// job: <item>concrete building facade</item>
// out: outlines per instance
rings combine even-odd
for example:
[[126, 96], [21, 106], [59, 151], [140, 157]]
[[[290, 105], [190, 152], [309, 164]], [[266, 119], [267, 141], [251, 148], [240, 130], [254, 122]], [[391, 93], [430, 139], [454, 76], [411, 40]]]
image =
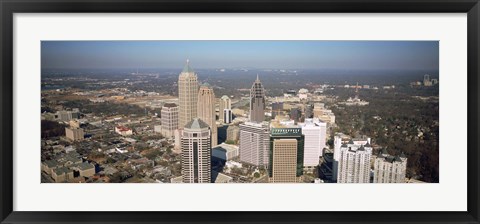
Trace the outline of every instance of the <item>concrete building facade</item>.
[[167, 103], [162, 106], [161, 115], [161, 133], [164, 137], [168, 137], [170, 138], [174, 136], [174, 134], [175, 130], [179, 128], [178, 124], [179, 120], [178, 116], [179, 112], [178, 107], [176, 104], [172, 103]]
[[300, 125], [302, 132], [305, 137], [304, 156], [304, 167], [313, 167], [319, 165], [319, 159], [322, 154], [322, 150], [326, 147], [326, 137], [327, 127], [326, 123], [322, 122], [318, 120], [310, 119], [306, 119], [304, 124]]
[[257, 166], [268, 166], [269, 157], [268, 153], [269, 147], [269, 128], [267, 124], [250, 122], [243, 123], [239, 125], [240, 133], [239, 137], [240, 139], [239, 149], [240, 155], [240, 161], [251, 164]]
[[84, 139], [84, 130], [81, 128], [72, 128], [66, 127], [65, 129], [65, 133], [67, 138], [72, 141], [79, 141]]
[[374, 168], [373, 183], [405, 183], [406, 171], [407, 163], [407, 159], [403, 153], [399, 156], [394, 156], [390, 155], [383, 149], [377, 156], [374, 161]]

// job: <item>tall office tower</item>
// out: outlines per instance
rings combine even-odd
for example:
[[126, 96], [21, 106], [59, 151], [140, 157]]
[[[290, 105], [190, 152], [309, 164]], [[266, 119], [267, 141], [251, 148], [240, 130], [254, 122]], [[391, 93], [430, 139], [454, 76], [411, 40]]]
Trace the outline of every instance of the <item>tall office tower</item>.
[[407, 163], [407, 159], [403, 153], [399, 156], [394, 156], [387, 154], [386, 150], [382, 150], [375, 159], [374, 164], [374, 170], [373, 183], [405, 183], [406, 169]]
[[262, 84], [259, 79], [258, 74], [256, 80], [253, 84], [251, 88], [250, 95], [250, 121], [259, 123], [264, 121], [265, 120], [265, 116], [264, 112], [265, 108], [265, 91]]
[[272, 128], [270, 135], [270, 141], [269, 166], [268, 170], [269, 174], [269, 182], [276, 183], [290, 183], [299, 182], [303, 172], [304, 136], [300, 128]]
[[211, 140], [212, 138], [212, 146], [216, 146], [218, 138], [217, 133], [216, 119], [215, 108], [215, 95], [212, 87], [208, 83], [204, 83], [200, 88], [198, 95], [198, 101], [197, 105], [198, 107], [197, 114], [198, 118], [199, 118], [209, 125], [212, 133]]
[[231, 109], [224, 109], [222, 114], [223, 114], [224, 119], [224, 123], [229, 124], [232, 122], [232, 113]]
[[[231, 110], [231, 99], [227, 96], [225, 95], [220, 98], [219, 109], [220, 116], [219, 117], [221, 122], [225, 123], [229, 123], [225, 121], [226, 119], [225, 120], [224, 110], [227, 109]], [[231, 116], [230, 119], [231, 121]]]
[[305, 137], [304, 156], [304, 167], [316, 167], [319, 163], [319, 159], [322, 154], [322, 152], [326, 145], [326, 129], [327, 131], [326, 123], [318, 121], [318, 119], [314, 121], [313, 119], [306, 119], [304, 124], [300, 125], [300, 126]]
[[161, 113], [161, 134], [165, 137], [169, 137], [169, 138], [174, 136], [174, 131], [179, 128], [178, 123], [178, 107], [176, 104], [172, 103], [165, 103], [162, 108]]
[[180, 128], [186, 125], [186, 123], [197, 117], [197, 109], [198, 87], [198, 83], [197, 76], [194, 71], [190, 68], [189, 64], [189, 60], [187, 60], [186, 64], [179, 76], [178, 82], [179, 106], [179, 122], [178, 124]]
[[211, 132], [208, 124], [200, 119], [196, 118], [186, 124], [183, 130], [181, 139], [182, 151], [182, 165], [183, 183], [210, 183], [211, 181], [211, 141]]
[[372, 148], [368, 142], [364, 145], [355, 144], [352, 140], [347, 144], [342, 144], [340, 148], [340, 156], [338, 165], [337, 178], [337, 183], [370, 183], [370, 164], [372, 152]]
[[272, 119], [275, 119], [276, 116], [282, 114], [283, 112], [284, 107], [284, 103], [282, 102], [273, 102], [272, 105]]
[[240, 161], [251, 164], [256, 166], [260, 166], [267, 167], [269, 158], [268, 152], [269, 146], [269, 128], [267, 124], [261, 123], [247, 122], [240, 125], [240, 132], [239, 136], [240, 142], [239, 147]]

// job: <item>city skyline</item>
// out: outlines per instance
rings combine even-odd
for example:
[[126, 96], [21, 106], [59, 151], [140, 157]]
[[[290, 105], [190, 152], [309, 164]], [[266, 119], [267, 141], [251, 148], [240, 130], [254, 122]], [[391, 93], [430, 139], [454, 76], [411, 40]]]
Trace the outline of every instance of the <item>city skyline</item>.
[[184, 64], [186, 59], [194, 60], [196, 69], [243, 68], [270, 69], [330, 69], [359, 70], [401, 70], [405, 69], [418, 70], [437, 70], [439, 66], [439, 41], [303, 41], [299, 40], [285, 41], [258, 41], [250, 40], [248, 41], [41, 41], [41, 59], [42, 69], [172, 69]]
[[[394, 78], [370, 73], [364, 76], [343, 76], [338, 72], [333, 83], [318, 74], [291, 70], [270, 70], [272, 75], [259, 77], [258, 70], [203, 70], [207, 73], [221, 74], [214, 77], [199, 76], [187, 58], [182, 69], [167, 71], [163, 77], [157, 73], [112, 73], [76, 72], [76, 78], [62, 72], [42, 73], [42, 86], [50, 87], [42, 90], [42, 144], [41, 149], [42, 183], [297, 183], [439, 183], [438, 164], [439, 106], [439, 79], [434, 75], [419, 72]], [[255, 77], [237, 75], [246, 71], [257, 73]], [[355, 58], [343, 56], [345, 65]], [[297, 52], [308, 52], [300, 47]], [[344, 48], [353, 49], [347, 43]], [[206, 51], [205, 58], [211, 56]], [[295, 63], [304, 58], [296, 58]], [[262, 47], [254, 49], [260, 52]]]

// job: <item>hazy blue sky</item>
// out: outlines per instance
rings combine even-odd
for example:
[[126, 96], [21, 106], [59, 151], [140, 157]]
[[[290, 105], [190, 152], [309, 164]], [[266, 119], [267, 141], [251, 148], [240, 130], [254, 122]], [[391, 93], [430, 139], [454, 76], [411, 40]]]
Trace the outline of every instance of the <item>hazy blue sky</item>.
[[144, 68], [182, 68], [186, 59], [190, 59], [190, 63], [193, 68], [237, 68], [241, 67], [256, 68], [289, 69], [357, 69], [388, 70], [392, 69], [425, 70], [436, 70], [439, 66], [439, 43], [435, 41], [43, 41], [41, 45], [41, 59], [42, 69], [127, 69]]

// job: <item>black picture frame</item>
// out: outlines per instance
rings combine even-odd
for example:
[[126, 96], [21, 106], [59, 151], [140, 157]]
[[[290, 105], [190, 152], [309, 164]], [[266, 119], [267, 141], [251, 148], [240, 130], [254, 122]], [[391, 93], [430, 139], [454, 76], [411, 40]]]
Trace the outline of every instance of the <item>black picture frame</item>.
[[[328, 0], [223, 0], [144, 0], [140, 1], [130, 0], [18, 0], [0, 0], [1, 20], [1, 36], [0, 47], [2, 51], [0, 63], [1, 72], [1, 99], [0, 168], [0, 220], [4, 223], [170, 223], [336, 223], [369, 223], [373, 222], [416, 223], [479, 223], [479, 164], [478, 142], [480, 138], [478, 131], [479, 93], [479, 25], [480, 4], [478, 0]], [[468, 165], [468, 211], [464, 212], [252, 212], [107, 212], [29, 212], [13, 211], [13, 144], [13, 75], [13, 13], [85, 13], [170, 13], [174, 12], [187, 13], [311, 13], [414, 13], [422, 12], [429, 13], [468, 13]]]

